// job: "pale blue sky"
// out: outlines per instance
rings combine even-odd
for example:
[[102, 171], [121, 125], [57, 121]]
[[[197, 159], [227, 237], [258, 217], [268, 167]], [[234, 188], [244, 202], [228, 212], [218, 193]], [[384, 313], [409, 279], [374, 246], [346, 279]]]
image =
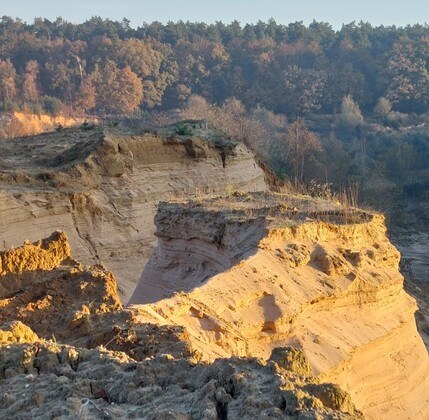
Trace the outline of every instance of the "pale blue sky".
[[0, 0], [0, 16], [5, 15], [20, 18], [31, 23], [34, 17], [45, 17], [52, 20], [59, 16], [74, 23], [82, 22], [95, 15], [120, 21], [124, 17], [128, 18], [134, 27], [141, 25], [143, 21], [150, 22], [156, 20], [164, 22], [181, 20], [212, 22], [220, 20], [226, 23], [236, 19], [242, 23], [255, 22], [260, 19], [266, 20], [272, 17], [279, 23], [288, 23], [302, 20], [307, 24], [314, 19], [331, 23], [336, 28], [340, 28], [342, 23], [348, 23], [354, 20], [368, 21], [375, 25], [392, 25], [403, 26], [408, 24], [429, 22], [429, 0], [423, 0], [260, 0], [219, 0], [215, 1], [197, 0], [53, 0]]

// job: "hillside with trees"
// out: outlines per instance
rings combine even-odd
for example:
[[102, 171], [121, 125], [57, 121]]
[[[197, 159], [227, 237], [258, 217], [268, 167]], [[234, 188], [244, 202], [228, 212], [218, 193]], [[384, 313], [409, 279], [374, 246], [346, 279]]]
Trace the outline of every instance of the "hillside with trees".
[[209, 102], [218, 104], [230, 97], [238, 98], [247, 107], [260, 106], [288, 116], [301, 115], [310, 111], [322, 114], [337, 113], [345, 96], [351, 96], [365, 115], [374, 113], [388, 119], [389, 109], [401, 112], [426, 113], [429, 109], [428, 97], [429, 81], [429, 32], [426, 26], [416, 25], [403, 28], [391, 27], [373, 27], [367, 23], [349, 23], [336, 32], [328, 23], [314, 22], [307, 26], [299, 22], [281, 26], [273, 20], [242, 26], [237, 22], [211, 24], [182, 22], [163, 24], [155, 22], [133, 29], [127, 20], [115, 22], [95, 17], [83, 24], [72, 24], [59, 18], [54, 22], [38, 18], [31, 25], [4, 16], [0, 22], [0, 100], [3, 107], [43, 106], [47, 98], [55, 98], [71, 112], [113, 112], [124, 113], [157, 107], [168, 109], [179, 105], [191, 94], [201, 95]]
[[278, 175], [294, 184], [325, 192], [330, 189], [337, 192], [359, 185], [360, 200], [386, 211], [399, 221], [410, 198], [418, 198], [418, 216], [429, 219], [429, 211], [425, 210], [429, 195], [429, 27], [425, 25], [401, 27], [374, 27], [367, 23], [350, 23], [335, 31], [328, 23], [314, 21], [306, 27], [301, 21], [282, 26], [273, 20], [243, 25], [236, 21], [228, 24], [217, 22], [213, 24], [182, 22], [163, 24], [159, 22], [143, 23], [141, 27], [131, 29], [129, 21], [116, 22], [95, 17], [81, 24], [73, 24], [59, 18], [53, 22], [37, 17], [31, 25], [5, 16], [0, 21], [0, 107], [3, 112], [20, 110], [35, 114], [84, 116], [92, 115], [117, 118], [132, 117], [160, 122], [169, 120], [172, 110], [180, 110], [181, 117], [204, 119], [222, 128], [233, 138], [242, 140], [252, 147], [271, 165]]

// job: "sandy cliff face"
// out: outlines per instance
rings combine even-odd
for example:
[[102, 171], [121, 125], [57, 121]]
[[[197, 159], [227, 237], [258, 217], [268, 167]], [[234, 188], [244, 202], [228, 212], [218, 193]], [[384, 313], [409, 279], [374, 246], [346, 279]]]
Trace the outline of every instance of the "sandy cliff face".
[[303, 350], [316, 376], [339, 384], [350, 393], [355, 404], [369, 418], [425, 419], [429, 417], [429, 361], [426, 349], [416, 329], [414, 314], [417, 304], [403, 289], [403, 279], [398, 270], [399, 254], [386, 238], [383, 217], [373, 214], [344, 212], [332, 203], [260, 193], [233, 196], [228, 199], [182, 204], [162, 204], [157, 215], [157, 248], [147, 265], [131, 302], [140, 321], [185, 326], [193, 345], [209, 360], [234, 355], [268, 357], [274, 347], [292, 346]]
[[242, 145], [237, 145], [226, 153], [207, 141], [195, 138], [177, 136], [161, 137], [153, 134], [135, 135], [118, 131], [87, 127], [83, 129], [72, 129], [38, 136], [0, 141], [0, 246], [4, 249], [18, 245], [26, 239], [34, 241], [47, 236], [53, 231], [59, 229], [67, 233], [76, 258], [84, 264], [103, 263], [117, 275], [122, 300], [127, 301], [140, 277], [142, 269], [156, 242], [153, 233], [155, 229], [153, 221], [158, 201], [180, 196], [189, 197], [224, 194], [233, 190], [263, 190], [267, 188], [262, 169], [256, 164], [253, 154]]

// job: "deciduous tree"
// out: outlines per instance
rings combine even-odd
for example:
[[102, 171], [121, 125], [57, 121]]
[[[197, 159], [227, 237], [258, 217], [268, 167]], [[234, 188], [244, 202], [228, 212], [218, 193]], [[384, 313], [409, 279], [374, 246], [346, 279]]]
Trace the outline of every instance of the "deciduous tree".
[[120, 69], [113, 60], [108, 60], [104, 66], [100, 68], [97, 67], [91, 75], [91, 79], [94, 84], [96, 92], [96, 104], [97, 108], [108, 112], [123, 113], [131, 113], [136, 110], [142, 101], [143, 97], [143, 86], [139, 77], [128, 67]]
[[39, 72], [38, 61], [32, 60], [26, 63], [24, 75], [23, 75], [21, 88], [22, 92], [22, 100], [25, 102], [31, 102], [36, 103], [40, 98], [40, 94], [37, 80]]
[[387, 98], [383, 97], [379, 98], [376, 105], [374, 109], [374, 113], [379, 119], [383, 121], [387, 119], [392, 110], [392, 104]]
[[10, 60], [0, 60], [0, 101], [4, 102], [5, 101], [12, 101], [16, 99], [17, 90], [16, 87], [16, 72], [14, 67]]
[[286, 158], [290, 161], [293, 173], [293, 180], [296, 187], [304, 182], [306, 169], [315, 153], [321, 151], [321, 144], [317, 135], [308, 130], [302, 120], [299, 119], [288, 126], [286, 132], [286, 137], [285, 139], [288, 153]]
[[85, 77], [82, 82], [77, 93], [76, 94], [74, 102], [75, 110], [79, 112], [84, 113], [88, 112], [95, 108], [97, 103], [97, 92], [93, 81], [91, 77]]
[[353, 99], [350, 94], [343, 98], [341, 105], [340, 123], [346, 128], [354, 129], [359, 126], [363, 123], [363, 117], [360, 109], [357, 103]]

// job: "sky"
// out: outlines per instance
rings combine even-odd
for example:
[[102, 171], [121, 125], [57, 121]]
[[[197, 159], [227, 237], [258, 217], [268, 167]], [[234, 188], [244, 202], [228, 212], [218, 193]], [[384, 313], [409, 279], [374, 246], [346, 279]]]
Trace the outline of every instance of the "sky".
[[124, 16], [130, 20], [133, 27], [140, 26], [144, 22], [177, 20], [207, 22], [222, 21], [226, 24], [236, 19], [243, 24], [274, 18], [277, 23], [287, 24], [291, 22], [302, 21], [306, 24], [311, 23], [313, 19], [329, 23], [337, 30], [344, 23], [364, 21], [377, 25], [389, 25], [404, 26], [409, 24], [429, 22], [429, 0], [264, 0], [110, 0], [0, 0], [0, 16], [18, 17], [30, 24], [36, 16], [54, 20], [59, 16], [68, 21], [75, 23], [83, 22], [94, 15], [121, 21]]

